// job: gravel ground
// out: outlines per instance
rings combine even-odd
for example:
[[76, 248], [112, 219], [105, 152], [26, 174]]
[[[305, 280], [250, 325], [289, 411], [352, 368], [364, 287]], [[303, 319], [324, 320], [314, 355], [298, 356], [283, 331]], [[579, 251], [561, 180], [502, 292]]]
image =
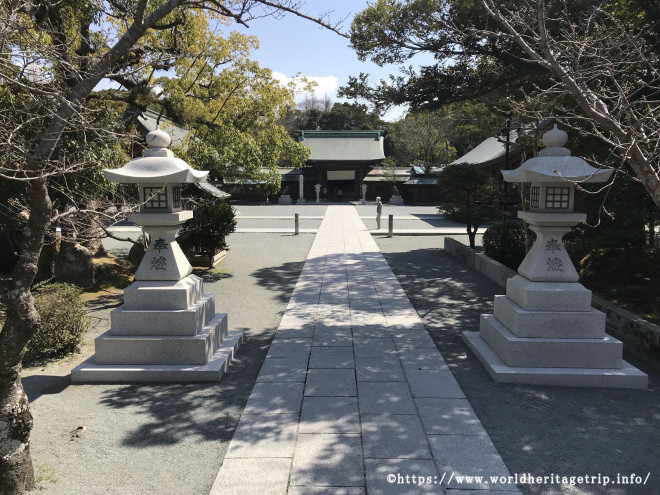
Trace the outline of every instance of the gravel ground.
[[119, 302], [111, 296], [92, 312], [97, 322], [81, 354], [47, 367], [25, 370], [23, 382], [31, 402], [34, 424], [31, 447], [36, 473], [43, 491], [50, 494], [205, 495], [209, 492], [262, 363], [313, 241], [313, 235], [235, 234], [228, 239], [231, 250], [215, 275], [205, 277], [205, 292], [215, 294], [218, 311], [229, 313], [229, 328], [245, 330], [247, 337], [228, 373], [219, 384], [151, 385], [70, 385], [69, 371], [93, 352], [93, 338], [108, 329], [108, 310]]
[[493, 295], [504, 293], [503, 289], [443, 251], [435, 237], [377, 237], [377, 243], [426, 326], [511, 473], [531, 473], [535, 475], [598, 476], [629, 476], [632, 472], [645, 478], [650, 473], [646, 486], [621, 485], [604, 487], [595, 485], [563, 486], [549, 484], [519, 487], [524, 494], [660, 495], [660, 371], [658, 367], [624, 354], [624, 358], [651, 376], [648, 390], [597, 389], [501, 384], [493, 382], [475, 357], [461, 341], [460, 331], [478, 331], [480, 313], [492, 313]]
[[[93, 338], [107, 329], [109, 310], [119, 302], [111, 295], [93, 311], [98, 322], [81, 354], [47, 367], [25, 370], [24, 386], [30, 398], [35, 422], [32, 439], [32, 454], [43, 492], [55, 494], [183, 494], [206, 495], [209, 491], [313, 239], [313, 235], [234, 234], [228, 239], [231, 249], [218, 274], [206, 276], [206, 291], [215, 294], [218, 310], [228, 312], [230, 328], [245, 330], [248, 338], [227, 375], [216, 385], [72, 386], [69, 382], [69, 370], [93, 352]], [[460, 331], [478, 329], [479, 314], [492, 312], [493, 295], [504, 292], [498, 286], [442, 251], [443, 237], [382, 237], [377, 241], [511, 472], [541, 475], [623, 475], [652, 473], [646, 486], [568, 486], [548, 485], [520, 486], [524, 494], [590, 495], [659, 494], [660, 396], [660, 371], [649, 364], [624, 356], [651, 376], [649, 390], [637, 391], [494, 384], [460, 339]]]

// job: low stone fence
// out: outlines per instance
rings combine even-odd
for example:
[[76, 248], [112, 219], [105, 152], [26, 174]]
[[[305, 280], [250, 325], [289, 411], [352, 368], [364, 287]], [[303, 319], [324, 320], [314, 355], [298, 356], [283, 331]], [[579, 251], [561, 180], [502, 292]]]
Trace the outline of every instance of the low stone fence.
[[[626, 350], [633, 354], [656, 363], [660, 362], [660, 326], [649, 322], [630, 312], [597, 296], [592, 295], [592, 306], [606, 314], [606, 332], [616, 338], [622, 341]], [[505, 288], [507, 279], [517, 275], [517, 272], [481, 253], [476, 252], [464, 244], [446, 236], [444, 240], [445, 251], [462, 260], [469, 266], [475, 269], [500, 286]]]

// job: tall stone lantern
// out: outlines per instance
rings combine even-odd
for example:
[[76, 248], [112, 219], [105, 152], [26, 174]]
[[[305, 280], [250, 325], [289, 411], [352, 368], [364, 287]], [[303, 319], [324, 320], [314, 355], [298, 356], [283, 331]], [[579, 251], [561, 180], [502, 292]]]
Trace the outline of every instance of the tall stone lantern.
[[561, 238], [574, 226], [587, 219], [585, 214], [574, 212], [575, 184], [606, 182], [614, 170], [594, 168], [565, 148], [568, 135], [556, 127], [543, 136], [545, 147], [537, 157], [528, 160], [515, 170], [501, 172], [506, 182], [530, 183], [531, 189], [529, 210], [518, 212], [518, 217], [527, 222], [536, 234], [536, 241], [519, 267], [517, 275], [507, 281], [506, 296], [495, 296], [493, 315], [481, 315], [480, 332], [463, 332], [463, 339], [477, 356], [495, 381], [550, 385], [646, 388], [648, 376], [622, 360], [622, 343], [605, 333], [605, 314], [591, 307], [592, 292], [578, 283], [579, 276], [566, 252]]
[[206, 181], [208, 172], [195, 170], [167, 149], [171, 142], [170, 136], [162, 130], [154, 130], [147, 135], [148, 148], [143, 156], [132, 160], [120, 169], [102, 171], [110, 182], [138, 184], [140, 207], [139, 212], [129, 214], [127, 219], [143, 227], [144, 232], [150, 236], [150, 244], [135, 274], [135, 282], [124, 291], [124, 304], [111, 312], [111, 329], [95, 340], [96, 354], [73, 370], [72, 383], [109, 382], [113, 383], [154, 382], [219, 381], [242, 340], [242, 332], [228, 331], [228, 314], [215, 312], [214, 296], [203, 294], [203, 280], [192, 273], [192, 268], [174, 237], [184, 222], [193, 217], [193, 212], [183, 210], [181, 203], [181, 185], [185, 183], [197, 183]]
[[134, 159], [120, 169], [107, 169], [102, 172], [110, 182], [121, 183], [134, 183], [138, 186], [140, 205], [140, 212], [127, 215], [128, 220], [143, 227], [144, 232], [149, 234], [152, 241], [135, 275], [135, 280], [156, 281], [180, 280], [192, 273], [192, 267], [176, 241], [175, 237], [182, 224], [193, 217], [193, 212], [181, 210], [181, 184], [186, 183], [196, 183], [205, 182], [209, 171], [196, 171], [181, 159], [174, 157], [173, 152], [167, 148], [171, 143], [170, 135], [161, 130], [155, 130], [147, 134], [147, 143], [150, 147], [145, 152], [143, 157]]

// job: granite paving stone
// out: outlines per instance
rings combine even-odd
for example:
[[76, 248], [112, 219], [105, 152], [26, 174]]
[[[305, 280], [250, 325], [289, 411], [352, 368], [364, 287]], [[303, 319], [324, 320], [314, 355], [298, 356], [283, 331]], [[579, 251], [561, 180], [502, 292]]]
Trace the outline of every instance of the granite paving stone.
[[304, 386], [304, 382], [281, 382], [275, 383], [257, 382], [253, 388], [247, 404], [244, 410], [243, 414], [262, 414], [266, 415], [275, 414], [299, 414], [301, 406]]
[[381, 458], [392, 459], [399, 458], [432, 459], [426, 434], [417, 414], [369, 414], [361, 413], [361, 421], [364, 446], [364, 458]]
[[374, 414], [386, 413], [393, 414], [416, 414], [416, 407], [408, 386], [407, 382], [358, 382], [358, 396], [361, 414], [369, 413]]
[[[508, 472], [427, 331], [367, 229], [352, 206], [329, 206], [240, 420], [211, 493], [275, 495], [354, 495], [443, 493], [445, 487], [451, 493], [458, 487], [441, 477], [447, 473], [474, 475], [502, 475]], [[490, 487], [462, 485], [459, 495], [484, 492]], [[498, 487], [516, 494], [516, 486]]]
[[409, 370], [422, 370], [426, 369], [445, 370], [449, 370], [448, 366], [437, 349], [418, 349], [407, 347], [398, 350], [398, 355], [404, 369]]
[[233, 437], [225, 456], [226, 459], [237, 458], [259, 458], [292, 457], [298, 424], [298, 414], [262, 415], [245, 415], [241, 416]]
[[274, 340], [270, 347], [267, 357], [275, 358], [276, 357], [291, 357], [308, 356], [311, 348], [311, 339], [281, 339], [279, 340]]
[[355, 369], [309, 369], [304, 394], [305, 396], [344, 397], [357, 395], [355, 376]]
[[[503, 476], [508, 477], [510, 473], [507, 469], [489, 437], [482, 435], [429, 435], [429, 439], [434, 458], [440, 472], [453, 473], [454, 478], [445, 479], [443, 486], [458, 488], [459, 484], [456, 480], [455, 476], [481, 476], [486, 477], [495, 476], [499, 477]], [[509, 485], [489, 485], [485, 481], [481, 483], [475, 481], [473, 487], [463, 483], [460, 487], [467, 489], [473, 489], [510, 490], [516, 488]]]
[[291, 486], [364, 486], [364, 473], [360, 435], [354, 434], [304, 434], [298, 435], [290, 482]]
[[313, 346], [318, 347], [347, 347], [352, 349], [353, 345], [353, 338], [349, 327], [344, 334], [330, 333], [329, 332], [325, 333], [315, 331], [314, 337], [312, 341]]
[[225, 458], [209, 495], [223, 495], [227, 494], [238, 495], [286, 495], [291, 463], [291, 458], [234, 459]]
[[418, 331], [403, 331], [399, 330], [397, 331], [391, 331], [393, 340], [397, 349], [408, 348], [429, 348], [438, 352], [435, 343], [426, 330], [422, 332]]
[[307, 373], [308, 359], [306, 355], [288, 358], [268, 357], [265, 359], [259, 374], [257, 378], [257, 382], [305, 382]]
[[405, 375], [398, 359], [392, 358], [386, 358], [361, 357], [356, 359], [356, 375], [358, 381], [402, 382], [406, 381]]
[[465, 398], [464, 394], [450, 371], [432, 370], [410, 370], [406, 369], [405, 371], [413, 397], [434, 397], [457, 398]]
[[309, 368], [355, 368], [355, 366], [352, 347], [313, 347], [311, 353]]
[[287, 493], [287, 495], [364, 495], [366, 490], [362, 487], [333, 487], [323, 486], [319, 487], [305, 486], [292, 486]]
[[360, 433], [361, 431], [357, 397], [304, 397], [299, 427], [299, 433]]
[[387, 327], [382, 325], [360, 324], [355, 324], [355, 322], [352, 326], [353, 338], [391, 338], [391, 334]]
[[354, 337], [354, 351], [355, 357], [373, 357], [396, 356], [396, 349], [391, 338], [368, 338]]
[[415, 398], [414, 400], [417, 405], [422, 422], [428, 434], [486, 435], [486, 432], [478, 418], [474, 412], [467, 399], [436, 398]]
[[366, 481], [369, 495], [416, 495], [420, 493], [441, 493], [440, 477], [436, 466], [433, 460], [413, 459], [365, 459]]

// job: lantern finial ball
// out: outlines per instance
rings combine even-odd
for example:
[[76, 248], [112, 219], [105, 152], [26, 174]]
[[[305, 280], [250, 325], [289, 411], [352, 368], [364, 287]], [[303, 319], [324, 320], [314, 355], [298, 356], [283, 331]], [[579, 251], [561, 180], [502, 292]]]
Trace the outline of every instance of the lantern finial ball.
[[170, 135], [166, 132], [157, 128], [156, 130], [149, 132], [146, 137], [146, 143], [151, 147], [159, 147], [164, 148], [168, 147], [171, 143], [171, 139]]
[[551, 148], [555, 148], [562, 147], [566, 144], [568, 140], [568, 136], [566, 132], [558, 128], [556, 124], [555, 124], [553, 129], [547, 132], [543, 136], [543, 141], [546, 147]]

